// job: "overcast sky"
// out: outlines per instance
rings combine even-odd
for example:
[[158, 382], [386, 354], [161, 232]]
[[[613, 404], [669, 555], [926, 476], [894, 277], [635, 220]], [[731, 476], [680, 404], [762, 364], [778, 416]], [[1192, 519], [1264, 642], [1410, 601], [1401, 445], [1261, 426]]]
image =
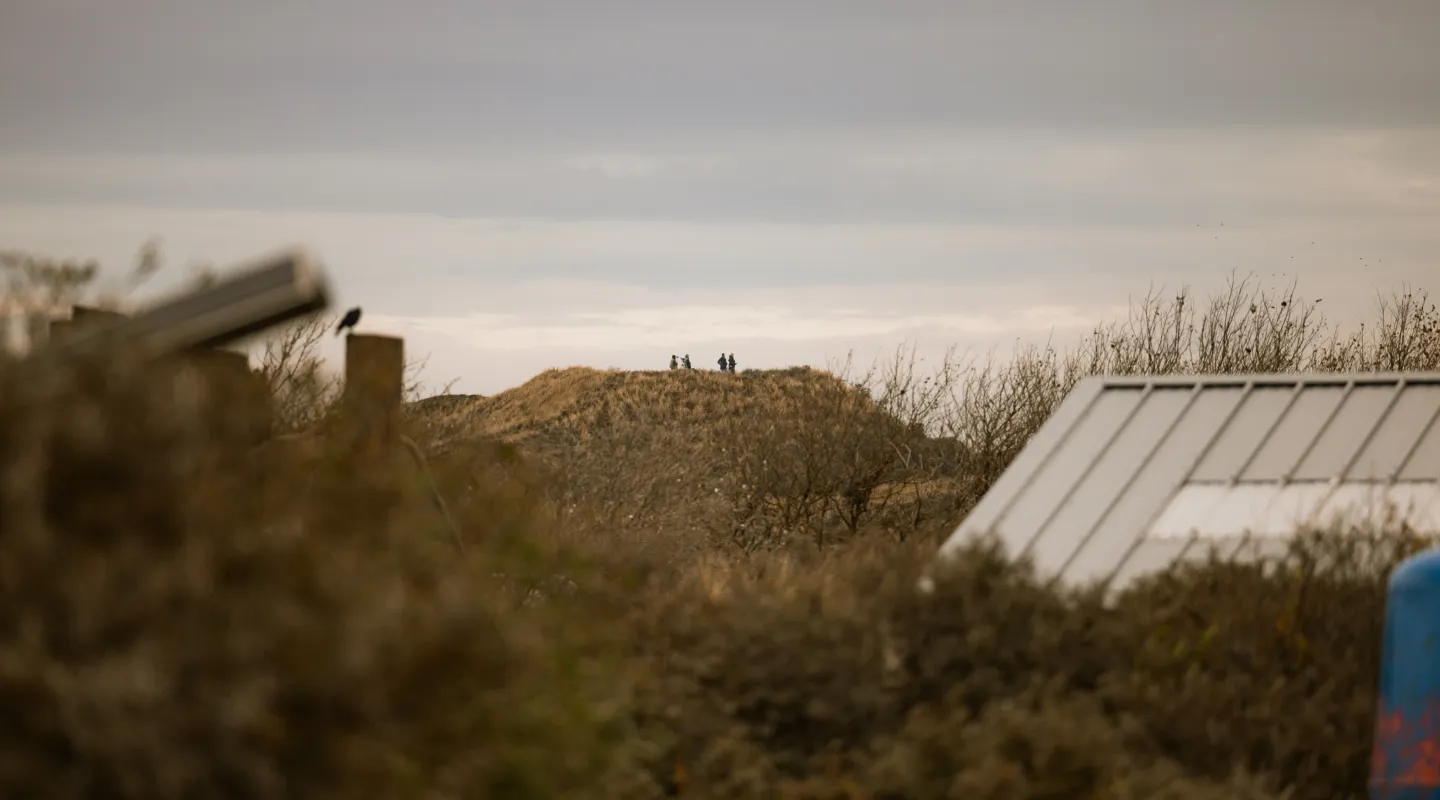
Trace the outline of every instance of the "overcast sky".
[[365, 306], [364, 329], [405, 335], [412, 355], [429, 354], [432, 383], [458, 378], [457, 391], [492, 393], [553, 365], [663, 367], [671, 353], [689, 353], [699, 367], [732, 350], [742, 367], [810, 363], [901, 342], [981, 348], [1076, 335], [1156, 285], [1214, 288], [1234, 271], [1291, 279], [1341, 317], [1365, 311], [1376, 293], [1407, 282], [1439, 291], [1440, 230], [1440, 3], [1430, 0], [1120, 1], [735, 0], [707, 2], [267, 0], [0, 0], [0, 245], [65, 256], [93, 256], [121, 271], [144, 239], [159, 235], [177, 276], [192, 262], [231, 262], [299, 241], [325, 258], [343, 303]]

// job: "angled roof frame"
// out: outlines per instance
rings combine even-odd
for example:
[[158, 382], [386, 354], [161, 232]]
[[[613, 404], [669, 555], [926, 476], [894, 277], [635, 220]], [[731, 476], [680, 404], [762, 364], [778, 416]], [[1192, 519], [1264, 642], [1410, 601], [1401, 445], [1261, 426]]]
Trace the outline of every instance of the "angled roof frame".
[[[942, 554], [952, 551], [973, 535], [996, 532], [1014, 555], [1032, 555], [1044, 572], [1107, 582], [1134, 577], [1131, 562], [1142, 549], [1155, 550], [1146, 557], [1169, 562], [1190, 556], [1197, 541], [1209, 538], [1237, 553], [1250, 544], [1275, 545], [1275, 530], [1255, 534], [1250, 527], [1193, 530], [1188, 537], [1153, 529], [1164, 515], [1183, 521], [1188, 513], [1222, 514], [1254, 523], [1262, 511], [1319, 510], [1358, 499], [1355, 487], [1387, 487], [1395, 497], [1419, 497], [1421, 523], [1440, 525], [1440, 372], [1344, 373], [1135, 376], [1095, 376], [1080, 381], [943, 546]], [[1156, 540], [1169, 537], [1189, 540], [1157, 547]], [[1257, 509], [1239, 507], [1246, 492]]]

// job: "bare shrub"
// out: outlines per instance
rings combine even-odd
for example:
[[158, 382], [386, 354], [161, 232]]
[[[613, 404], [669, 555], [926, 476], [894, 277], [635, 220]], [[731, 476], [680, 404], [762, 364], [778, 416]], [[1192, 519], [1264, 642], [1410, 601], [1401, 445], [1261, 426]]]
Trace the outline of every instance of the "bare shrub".
[[962, 459], [960, 473], [974, 495], [979, 496], [993, 483], [1064, 398], [1079, 376], [1074, 370], [1068, 370], [1057, 350], [1031, 346], [1020, 349], [1008, 363], [997, 364], [992, 355], [982, 365], [970, 367], [944, 418], [944, 434], [955, 442]]
[[284, 433], [307, 429], [325, 417], [339, 397], [343, 384], [343, 377], [326, 363], [320, 351], [322, 343], [338, 321], [338, 315], [315, 314], [266, 336], [259, 359], [258, 371], [270, 388], [276, 431]]
[[[883, 438], [885, 459], [873, 461], [865, 477], [875, 477], [875, 484], [863, 483], [865, 504], [842, 504], [835, 509], [850, 533], [856, 533], [865, 522], [875, 520], [902, 540], [927, 525], [937, 515], [941, 521], [952, 519], [963, 499], [950, 479], [959, 474], [966, 454], [957, 438], [945, 434], [956, 392], [965, 373], [955, 348], [946, 349], [927, 370], [914, 344], [899, 345], [889, 357], [878, 362], [852, 382], [869, 393], [881, 410], [900, 424], [896, 427], [871, 426], [869, 434]], [[848, 381], [848, 364], [840, 372]]]
[[868, 511], [873, 490], [893, 477], [901, 455], [896, 448], [910, 433], [902, 422], [890, 414], [871, 396], [862, 380], [850, 382], [843, 376], [779, 383], [763, 418], [726, 419], [720, 438], [724, 443], [724, 467], [732, 517], [729, 536], [744, 549], [781, 543], [792, 537], [806, 537], [818, 546], [825, 546], [831, 517], [853, 532]]
[[98, 262], [53, 259], [13, 250], [0, 251], [0, 268], [4, 273], [4, 312], [7, 317], [15, 316], [49, 318], [66, 311], [92, 282], [98, 270]]
[[1423, 370], [1440, 368], [1440, 318], [1425, 292], [1410, 289], [1377, 299], [1377, 321], [1344, 335], [1320, 313], [1320, 299], [1306, 300], [1293, 283], [1279, 288], [1266, 287], [1252, 277], [1232, 277], [1225, 290], [1200, 304], [1184, 287], [1171, 296], [1158, 289], [1132, 305], [1127, 319], [1099, 325], [1078, 347], [1063, 353], [1051, 347], [1021, 346], [1007, 362], [990, 358], [968, 369], [945, 416], [944, 432], [954, 439], [967, 460], [961, 472], [977, 497], [992, 483], [1079, 380], [1091, 375], [1268, 373], [1313, 371]]
[[1195, 300], [1184, 287], [1172, 297], [1163, 297], [1163, 290], [1154, 291], [1132, 306], [1128, 319], [1099, 326], [1072, 355], [1066, 369], [1073, 379], [1092, 374], [1162, 374], [1271, 373], [1306, 369], [1315, 349], [1330, 329], [1315, 303], [1299, 297], [1295, 283], [1276, 289], [1265, 287], [1250, 277], [1238, 280], [1233, 274], [1225, 290], [1207, 301], [1203, 310], [1197, 309]]
[[1394, 295], [1377, 297], [1378, 320], [1372, 325], [1361, 325], [1358, 330], [1348, 336], [1334, 334], [1316, 354], [1317, 368], [1340, 371], [1395, 371], [1440, 369], [1440, 314], [1426, 291], [1407, 288]]
[[100, 264], [92, 259], [62, 259], [19, 251], [0, 249], [0, 270], [4, 283], [0, 290], [0, 316], [9, 321], [13, 327], [0, 332], [0, 338], [11, 352], [30, 350], [47, 340], [50, 320], [68, 318], [73, 306], [87, 300], [105, 308], [114, 308], [123, 295], [139, 287], [161, 267], [162, 259], [158, 240], [152, 240], [139, 247], [131, 271], [119, 281], [106, 285], [99, 284]]
[[[256, 369], [269, 387], [274, 411], [275, 428], [278, 433], [290, 433], [310, 429], [333, 412], [343, 392], [343, 373], [325, 360], [320, 347], [333, 334], [341, 314], [314, 314], [270, 333], [265, 336]], [[424, 392], [421, 376], [428, 363], [428, 355], [418, 359], [407, 357], [402, 392], [403, 402], [418, 401]], [[453, 382], [440, 387], [438, 394], [446, 394]]]

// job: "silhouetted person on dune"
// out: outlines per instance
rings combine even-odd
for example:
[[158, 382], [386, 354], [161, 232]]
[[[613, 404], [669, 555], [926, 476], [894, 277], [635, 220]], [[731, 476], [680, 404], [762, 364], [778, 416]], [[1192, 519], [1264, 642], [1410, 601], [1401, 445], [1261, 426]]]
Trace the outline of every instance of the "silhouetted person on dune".
[[727, 362], [726, 357], [724, 353], [722, 353], [717, 361], [720, 371], [725, 372], [727, 369]]
[[669, 364], [669, 369], [674, 370], [678, 368], [678, 360], [676, 355], [672, 354]]
[[362, 311], [360, 307], [355, 307], [346, 312], [337, 327], [335, 334], [338, 337], [346, 328], [353, 329], [360, 319]]
[[736, 370], [736, 362], [735, 357], [732, 352], [728, 357], [728, 369], [731, 374], [734, 374]]
[[690, 357], [686, 354], [683, 358], [682, 364], [684, 368], [688, 370], [693, 368]]

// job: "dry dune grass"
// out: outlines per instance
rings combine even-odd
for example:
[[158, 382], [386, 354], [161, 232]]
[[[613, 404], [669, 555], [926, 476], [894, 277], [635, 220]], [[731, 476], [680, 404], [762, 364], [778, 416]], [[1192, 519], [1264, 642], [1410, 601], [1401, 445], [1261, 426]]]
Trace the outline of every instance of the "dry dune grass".
[[832, 373], [806, 368], [741, 372], [733, 376], [712, 370], [602, 371], [584, 366], [546, 370], [520, 386], [489, 397], [439, 395], [411, 404], [416, 417], [431, 428], [431, 438], [438, 444], [448, 441], [488, 438], [518, 443], [560, 429], [589, 429], [628, 422], [642, 422], [672, 426], [702, 424], [735, 415], [764, 415], [776, 398], [817, 382], [828, 383], [840, 380]]
[[[777, 544], [793, 536], [825, 537], [846, 505], [843, 496], [858, 479], [866, 492], [878, 490], [877, 507], [882, 507], [904, 487], [881, 485], [896, 474], [887, 455], [875, 461], [882, 467], [876, 475], [855, 475], [856, 469], [817, 469], [822, 461], [842, 462], [840, 451], [885, 450], [911, 436], [871, 394], [830, 372], [805, 368], [743, 372], [736, 375], [694, 370], [617, 372], [576, 367], [547, 371], [523, 385], [491, 397], [447, 401], [431, 399], [410, 406], [417, 434], [431, 452], [444, 453], [461, 442], [487, 441], [520, 447], [544, 472], [552, 510], [571, 535], [584, 537], [595, 531], [690, 555], [702, 553], [719, 541]], [[790, 530], [785, 536], [769, 535], [777, 525]], [[810, 415], [818, 412], [828, 416], [820, 427]], [[802, 470], [803, 481], [791, 481], [794, 467]]]
[[[1352, 337], [1336, 337], [1303, 305], [1284, 299], [1258, 324], [1244, 286], [1193, 321], [1170, 305], [1103, 331], [1081, 352], [1024, 351], [1012, 362], [918, 366], [902, 351], [867, 375], [838, 377], [815, 371], [643, 374], [560, 369], [494, 398], [428, 400], [410, 407], [447, 515], [434, 506], [429, 479], [408, 460], [362, 468], [342, 439], [316, 434], [303, 446], [238, 447], [205, 435], [156, 375], [122, 361], [82, 365], [59, 394], [40, 397], [8, 364], [0, 372], [0, 702], [7, 712], [0, 758], [0, 797], [147, 798], [661, 798], [1341, 798], [1365, 796], [1384, 580], [1393, 563], [1427, 543], [1405, 530], [1332, 530], [1300, 538], [1283, 570], [1210, 562], [1144, 580], [1108, 607], [1094, 594], [1051, 590], [991, 546], [977, 545], [946, 567], [932, 596], [911, 590], [940, 538], [1079, 375], [1093, 369], [1273, 369], [1440, 366], [1433, 307], [1421, 300]], [[1238, 325], [1226, 328], [1222, 312], [1238, 301]]]

